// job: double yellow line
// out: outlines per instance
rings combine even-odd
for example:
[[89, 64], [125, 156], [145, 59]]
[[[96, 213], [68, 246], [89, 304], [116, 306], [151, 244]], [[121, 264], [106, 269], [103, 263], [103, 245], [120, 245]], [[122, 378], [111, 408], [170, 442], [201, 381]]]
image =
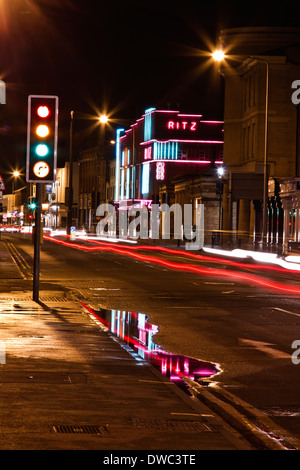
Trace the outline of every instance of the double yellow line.
[[12, 257], [20, 271], [21, 275], [26, 279], [31, 279], [33, 278], [32, 269], [25, 259], [13, 244], [7, 240], [3, 240], [5, 243]]

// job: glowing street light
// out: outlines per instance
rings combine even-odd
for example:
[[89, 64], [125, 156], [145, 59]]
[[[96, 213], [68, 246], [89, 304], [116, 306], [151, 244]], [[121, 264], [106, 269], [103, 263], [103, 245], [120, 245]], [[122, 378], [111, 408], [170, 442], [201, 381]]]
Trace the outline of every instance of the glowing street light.
[[220, 178], [224, 175], [225, 171], [224, 173], [224, 169], [223, 167], [219, 167], [217, 171], [218, 177]]
[[15, 185], [16, 179], [20, 177], [21, 175], [21, 174], [18, 170], [14, 170], [16, 171], [13, 171], [12, 176], [13, 174], [12, 185], [12, 193], [14, 193], [15, 187]]
[[220, 62], [224, 60], [225, 56], [224, 52], [222, 51], [224, 50], [217, 50], [212, 53], [212, 55], [213, 59], [218, 62]]
[[99, 118], [100, 123], [102, 124], [106, 124], [108, 121], [108, 117], [106, 115], [102, 114]]

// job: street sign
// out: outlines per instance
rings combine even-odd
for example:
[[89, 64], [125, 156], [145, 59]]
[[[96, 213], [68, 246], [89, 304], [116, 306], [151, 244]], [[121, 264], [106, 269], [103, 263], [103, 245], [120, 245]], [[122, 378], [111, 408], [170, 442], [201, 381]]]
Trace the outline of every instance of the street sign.
[[0, 174], [0, 189], [1, 191], [5, 191], [5, 187], [2, 176]]
[[71, 231], [70, 235], [70, 239], [72, 240], [75, 240], [75, 235], [76, 227], [72, 226], [71, 226], [70, 233]]

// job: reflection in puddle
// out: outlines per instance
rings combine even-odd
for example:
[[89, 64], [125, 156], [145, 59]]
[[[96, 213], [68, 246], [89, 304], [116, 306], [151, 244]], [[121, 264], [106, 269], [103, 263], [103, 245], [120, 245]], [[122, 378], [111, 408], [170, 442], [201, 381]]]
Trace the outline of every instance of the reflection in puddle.
[[129, 346], [142, 358], [159, 369], [161, 373], [179, 385], [184, 376], [196, 381], [218, 374], [220, 370], [217, 364], [198, 360], [190, 357], [175, 354], [165, 351], [158, 345], [154, 343], [153, 338], [158, 331], [158, 326], [148, 322], [149, 317], [144, 314], [125, 311], [100, 309], [94, 313], [97, 317], [108, 329]]

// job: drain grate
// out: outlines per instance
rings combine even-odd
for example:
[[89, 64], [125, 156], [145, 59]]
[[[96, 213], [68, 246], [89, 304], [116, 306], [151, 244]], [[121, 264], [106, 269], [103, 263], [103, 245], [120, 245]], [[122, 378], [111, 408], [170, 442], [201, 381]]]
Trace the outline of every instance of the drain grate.
[[197, 421], [170, 420], [150, 419], [136, 418], [132, 418], [131, 421], [133, 425], [139, 428], [158, 430], [163, 431], [186, 432], [208, 432], [212, 430], [203, 422]]
[[86, 434], [103, 435], [108, 434], [108, 430], [107, 430], [106, 426], [90, 425], [53, 425], [51, 429], [52, 433], [67, 434]]
[[42, 297], [39, 299], [43, 302], [49, 301], [53, 301], [58, 302], [56, 301], [63, 302], [67, 302], [70, 300], [64, 297]]

